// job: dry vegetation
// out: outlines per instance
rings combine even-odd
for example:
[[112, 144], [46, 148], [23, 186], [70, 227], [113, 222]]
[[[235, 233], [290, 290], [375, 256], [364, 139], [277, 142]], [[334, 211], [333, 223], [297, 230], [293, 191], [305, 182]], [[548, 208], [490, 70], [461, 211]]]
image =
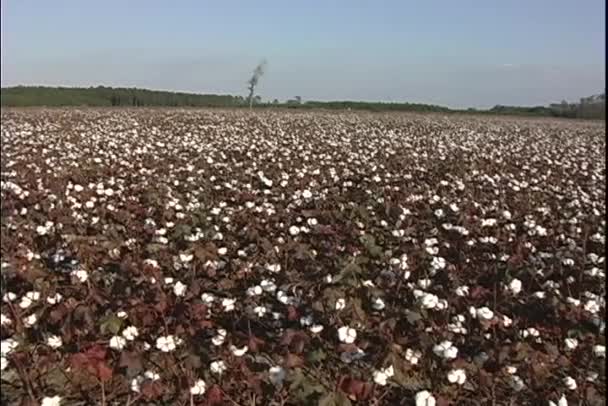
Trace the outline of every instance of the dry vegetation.
[[3, 111], [1, 129], [2, 403], [37, 405], [221, 405], [600, 405], [605, 403], [605, 126], [600, 123], [443, 116], [155, 110], [41, 110]]

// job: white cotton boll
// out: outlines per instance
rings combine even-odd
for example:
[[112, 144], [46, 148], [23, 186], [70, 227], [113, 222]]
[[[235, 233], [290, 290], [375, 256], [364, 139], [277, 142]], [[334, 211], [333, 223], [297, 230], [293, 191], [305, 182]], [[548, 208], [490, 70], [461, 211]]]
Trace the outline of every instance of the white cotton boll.
[[87, 281], [88, 279], [88, 275], [87, 271], [83, 270], [76, 270], [70, 273], [80, 282], [83, 283]]
[[188, 263], [192, 261], [194, 256], [193, 255], [193, 254], [182, 253], [180, 254], [179, 255], [180, 261], [184, 263]]
[[464, 297], [468, 295], [469, 293], [469, 287], [465, 285], [464, 285], [456, 288], [455, 292], [457, 296], [462, 297]]
[[31, 306], [32, 304], [40, 299], [40, 292], [34, 291], [29, 291], [22, 297], [20, 302], [19, 305], [20, 308], [25, 309]]
[[267, 264], [265, 268], [269, 271], [273, 273], [276, 273], [280, 272], [281, 268], [281, 265], [279, 264]]
[[370, 280], [365, 280], [361, 282], [362, 286], [367, 287], [373, 287], [375, 286], [373, 282]]
[[276, 294], [276, 297], [278, 301], [286, 305], [289, 305], [294, 303], [295, 302], [294, 298], [289, 296], [284, 292], [279, 290]]
[[241, 348], [237, 348], [236, 346], [232, 345], [230, 346], [230, 350], [234, 356], [239, 357], [243, 356], [248, 350], [248, 346], [245, 346]]
[[410, 363], [413, 365], [417, 365], [422, 355], [422, 353], [421, 352], [417, 350], [413, 350], [408, 348], [405, 352], [405, 359]]
[[160, 379], [160, 375], [154, 371], [148, 370], [144, 372], [144, 377], [147, 379], [154, 381], [156, 381]]
[[463, 385], [466, 381], [466, 373], [464, 369], [452, 369], [454, 370], [449, 371], [447, 375], [448, 382], [459, 385]]
[[221, 346], [224, 342], [226, 338], [228, 332], [224, 329], [218, 329], [215, 336], [211, 340], [213, 345], [217, 346]]
[[60, 396], [54, 396], [52, 397], [44, 397], [41, 402], [41, 406], [60, 406], [62, 399]]
[[201, 380], [198, 380], [190, 389], [190, 393], [195, 396], [202, 395], [205, 393], [206, 389], [206, 385], [205, 381]]
[[8, 326], [12, 324], [12, 320], [7, 316], [3, 314], [0, 314], [0, 325], [3, 326]]
[[271, 280], [263, 280], [260, 282], [260, 286], [265, 292], [269, 292], [271, 293], [275, 291], [276, 291], [276, 284]]
[[141, 376], [136, 376], [136, 377], [132, 379], [130, 383], [130, 387], [131, 391], [136, 392], [134, 393], [139, 393], [141, 389], [141, 385], [144, 381], [144, 378]]
[[430, 279], [419, 279], [417, 282], [418, 286], [422, 289], [428, 289], [432, 284], [432, 280]]
[[434, 397], [429, 391], [425, 390], [416, 393], [415, 398], [415, 402], [416, 406], [436, 406], [436, 401]]
[[12, 338], [7, 338], [9, 339], [2, 340], [0, 344], [0, 355], [5, 356], [10, 354], [13, 350], [17, 348], [19, 344], [16, 340]]
[[521, 332], [521, 336], [525, 338], [530, 337], [528, 336], [534, 337], [536, 338], [540, 336], [540, 332], [535, 328], [533, 327], [529, 327]]
[[217, 251], [219, 255], [223, 255], [222, 256], [227, 254], [228, 250], [226, 247], [222, 247], [217, 250]]
[[494, 313], [487, 307], [483, 307], [476, 309], [476, 316], [481, 319], [485, 320], [489, 320], [493, 319], [494, 315]]
[[203, 302], [204, 303], [208, 305], [214, 302], [215, 300], [215, 296], [212, 294], [208, 293], [204, 293], [201, 295], [201, 299]]
[[236, 299], [228, 298], [226, 298], [222, 300], [222, 306], [224, 307], [224, 311], [226, 312], [230, 312], [234, 310], [235, 308]]
[[124, 337], [118, 336], [114, 336], [110, 339], [109, 343], [109, 347], [116, 350], [120, 351], [121, 350], [126, 346], [127, 342], [127, 341]]
[[430, 255], [437, 255], [439, 252], [439, 248], [435, 246], [430, 246], [425, 248], [426, 252]]
[[60, 348], [63, 344], [62, 339], [60, 336], [52, 335], [48, 337], [46, 342], [48, 346], [54, 349]]
[[481, 226], [484, 227], [491, 227], [495, 226], [497, 222], [496, 219], [490, 218], [488, 219], [482, 219]]
[[437, 306], [439, 302], [439, 298], [435, 295], [430, 293], [423, 293], [423, 294], [420, 301], [422, 307], [426, 309], [433, 309]]
[[187, 286], [179, 281], [177, 281], [173, 289], [175, 295], [179, 297], [184, 296], [187, 289]]
[[391, 234], [395, 237], [403, 237], [405, 234], [405, 230], [399, 229], [397, 230], [393, 230]]
[[257, 285], [256, 286], [250, 287], [247, 290], [247, 295], [250, 296], [257, 296], [262, 294], [263, 292], [263, 290], [261, 286]]
[[606, 347], [603, 345], [595, 345], [593, 348], [593, 354], [598, 358], [606, 358]]
[[572, 377], [568, 376], [563, 379], [563, 382], [567, 389], [573, 391], [577, 389], [577, 384], [575, 380]]
[[433, 352], [438, 356], [447, 359], [456, 359], [458, 352], [458, 348], [454, 346], [451, 341], [446, 340], [438, 344], [433, 347]]
[[598, 302], [594, 299], [589, 299], [591, 300], [586, 301], [583, 307], [587, 312], [594, 314], [598, 313], [600, 310], [600, 306]]
[[518, 279], [514, 278], [508, 285], [509, 289], [513, 295], [516, 295], [520, 293], [522, 289], [522, 282]]
[[346, 306], [346, 302], [344, 298], [338, 298], [335, 305], [335, 310], [339, 311], [344, 309]]
[[343, 326], [338, 329], [338, 337], [340, 341], [344, 343], [349, 344], [353, 343], [356, 339], [357, 335], [357, 331], [354, 329], [347, 326]]
[[38, 321], [37, 316], [36, 314], [32, 314], [24, 319], [23, 322], [24, 326], [27, 328], [34, 326], [37, 322]]
[[384, 386], [387, 384], [387, 380], [394, 375], [394, 370], [392, 366], [388, 366], [390, 367], [384, 369], [373, 371], [372, 375], [373, 377], [374, 382], [379, 385]]
[[445, 268], [446, 266], [446, 260], [442, 257], [434, 257], [431, 263], [431, 266], [433, 270], [437, 271]]
[[279, 366], [274, 366], [270, 368], [269, 369], [269, 379], [272, 384], [276, 386], [281, 386], [286, 376], [286, 372], [285, 369]]
[[435, 308], [437, 310], [444, 310], [448, 308], [448, 304], [447, 300], [443, 299], [440, 299], [437, 304]]
[[578, 346], [578, 340], [575, 338], [566, 338], [564, 341], [564, 342], [566, 349], [571, 351], [572, 350], [576, 349]]
[[553, 402], [554, 401], [549, 401], [549, 406], [568, 406], [568, 402], [566, 397], [563, 394], [560, 399], [559, 399], [557, 403]]
[[176, 349], [177, 345], [177, 341], [175, 340], [174, 336], [171, 335], [167, 336], [162, 336], [156, 339], [156, 348], [162, 351], [163, 352], [170, 352]]
[[375, 310], [381, 311], [382, 310], [385, 308], [385, 304], [383, 300], [380, 298], [376, 298], [372, 300], [372, 308]]
[[122, 335], [125, 339], [129, 341], [133, 341], [139, 334], [138, 329], [134, 326], [129, 326], [123, 330]]
[[213, 361], [210, 365], [210, 371], [215, 374], [221, 375], [222, 374], [227, 370], [227, 367], [224, 361], [219, 360], [221, 361]]
[[515, 375], [511, 375], [509, 382], [509, 383], [511, 387], [514, 391], [518, 392], [524, 389], [525, 388], [525, 384], [521, 378], [519, 376]]
[[256, 306], [253, 310], [254, 313], [259, 317], [263, 317], [267, 312], [267, 308], [264, 306]]
[[310, 326], [309, 330], [313, 333], [316, 334], [320, 333], [324, 328], [324, 326], [319, 324], [315, 324], [315, 325]]
[[9, 363], [8, 362], [7, 358], [4, 356], [0, 356], [0, 370], [5, 370], [8, 366]]
[[289, 229], [289, 231], [290, 235], [295, 236], [297, 236], [300, 232], [300, 228], [296, 226], [291, 226]]
[[314, 320], [312, 316], [310, 315], [299, 318], [301, 319], [300, 320], [300, 324], [303, 326], [309, 326], [313, 324]]

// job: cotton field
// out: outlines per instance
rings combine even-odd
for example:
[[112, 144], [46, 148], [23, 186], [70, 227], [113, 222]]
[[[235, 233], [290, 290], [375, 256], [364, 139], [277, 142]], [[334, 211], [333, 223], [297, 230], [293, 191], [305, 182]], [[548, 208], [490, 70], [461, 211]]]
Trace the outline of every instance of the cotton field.
[[605, 405], [605, 256], [606, 128], [600, 122], [464, 116], [309, 112], [181, 110], [36, 110], [3, 110], [1, 124], [1, 266], [2, 282], [1, 333], [2, 403], [9, 405], [513, 405]]

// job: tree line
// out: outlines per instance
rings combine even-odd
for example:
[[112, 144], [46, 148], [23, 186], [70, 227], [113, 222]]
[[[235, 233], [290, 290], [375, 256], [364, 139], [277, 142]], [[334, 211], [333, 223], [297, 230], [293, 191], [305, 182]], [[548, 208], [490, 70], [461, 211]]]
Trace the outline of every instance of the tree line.
[[170, 106], [177, 107], [181, 106], [204, 107], [231, 107], [245, 104], [242, 96], [204, 94], [198, 94], [151, 90], [134, 88], [114, 88], [101, 86], [85, 88], [59, 87], [43, 87], [15, 86], [1, 89], [0, 96], [2, 106], [129, 106], [133, 107], [152, 106]]
[[256, 108], [283, 107], [293, 109], [367, 110], [372, 111], [396, 111], [487, 114], [516, 115], [605, 119], [605, 93], [584, 98], [577, 103], [563, 102], [546, 106], [523, 107], [498, 105], [486, 110], [471, 109], [461, 110], [435, 105], [416, 103], [400, 103], [341, 101], [304, 101], [299, 96], [281, 103], [276, 99], [272, 102], [264, 103], [258, 95], [251, 99], [232, 95], [199, 94], [131, 88], [115, 88], [102, 86], [85, 88], [28, 86], [1, 88], [0, 97], [1, 105], [18, 107], [37, 106], [85, 106], [100, 107], [104, 106], [127, 107], [165, 106], [174, 107], [247, 107], [250, 101]]

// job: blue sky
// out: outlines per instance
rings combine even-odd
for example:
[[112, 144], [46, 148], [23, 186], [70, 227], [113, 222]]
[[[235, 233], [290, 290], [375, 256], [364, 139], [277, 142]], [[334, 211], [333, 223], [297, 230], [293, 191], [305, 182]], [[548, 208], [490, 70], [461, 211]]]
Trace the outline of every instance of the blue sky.
[[267, 73], [260, 81], [258, 92], [264, 99], [284, 99], [299, 95], [305, 100], [374, 100], [434, 103], [454, 107], [490, 107], [496, 104], [538, 105], [600, 93], [605, 89], [605, 2], [601, 0], [505, 0], [414, 1], [398, 0], [324, 0], [290, 1], [120, 0], [89, 1], [85, 0], [1, 0], [1, 86], [28, 84], [78, 86], [129, 86], [207, 93], [246, 94], [246, 81], [257, 62], [264, 58], [268, 61]]

